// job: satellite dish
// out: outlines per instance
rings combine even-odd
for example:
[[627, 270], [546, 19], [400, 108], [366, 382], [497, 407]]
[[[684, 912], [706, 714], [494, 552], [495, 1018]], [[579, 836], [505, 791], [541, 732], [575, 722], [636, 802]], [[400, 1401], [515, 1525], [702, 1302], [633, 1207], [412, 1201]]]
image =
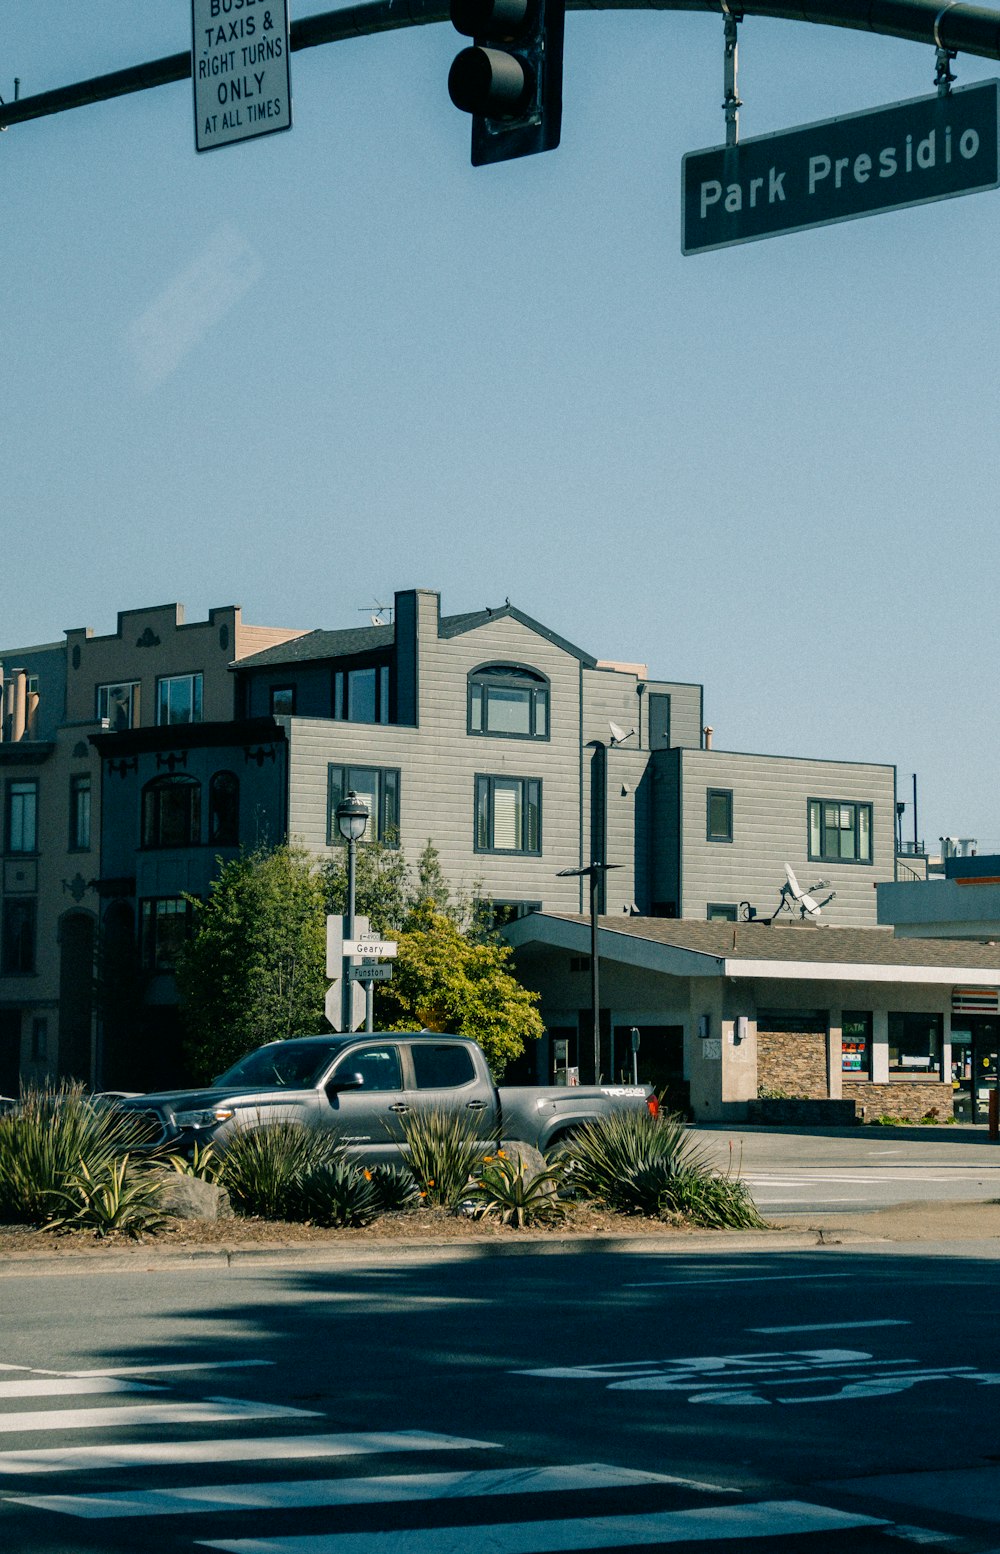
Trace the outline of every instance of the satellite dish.
[[609, 720], [609, 727], [611, 734], [611, 740], [612, 746], [616, 746], [622, 743], [636, 732], [634, 728], [626, 732], [618, 724], [613, 721]]
[[822, 901], [817, 901], [814, 892], [828, 887], [829, 881], [820, 881], [808, 891], [802, 890], [790, 865], [786, 862], [784, 866], [787, 882], [781, 889], [782, 905], [788, 905], [789, 896], [798, 907], [802, 918], [818, 916], [825, 905], [837, 894], [833, 891]]

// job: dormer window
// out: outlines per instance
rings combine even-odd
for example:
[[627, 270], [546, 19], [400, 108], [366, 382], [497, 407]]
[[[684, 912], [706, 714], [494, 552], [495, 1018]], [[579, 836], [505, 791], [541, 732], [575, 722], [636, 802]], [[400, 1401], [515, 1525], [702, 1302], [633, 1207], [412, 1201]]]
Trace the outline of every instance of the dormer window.
[[493, 664], [478, 668], [469, 675], [468, 733], [498, 737], [547, 739], [549, 735], [549, 682], [534, 670], [510, 664]]

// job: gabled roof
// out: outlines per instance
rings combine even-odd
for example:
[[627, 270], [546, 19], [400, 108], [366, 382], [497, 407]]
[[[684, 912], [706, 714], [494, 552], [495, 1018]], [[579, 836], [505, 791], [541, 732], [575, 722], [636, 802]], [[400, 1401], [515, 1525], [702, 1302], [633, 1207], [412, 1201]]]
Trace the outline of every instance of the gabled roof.
[[[864, 929], [806, 925], [802, 927], [645, 917], [601, 916], [598, 923], [600, 956], [642, 965], [672, 975], [940, 983], [968, 982], [974, 985], [1000, 986], [1000, 945], [941, 939], [896, 938], [886, 929]], [[588, 953], [590, 928], [589, 915], [535, 912], [508, 926], [504, 933], [516, 947], [536, 942]]]
[[315, 630], [275, 646], [236, 661], [233, 667], [240, 669], [292, 664], [343, 657], [375, 651], [392, 646], [394, 639], [394, 625], [386, 624], [333, 631]]
[[440, 618], [439, 637], [450, 638], [478, 628], [500, 619], [509, 618], [516, 621], [577, 659], [588, 668], [597, 667], [597, 659], [508, 602], [501, 606], [464, 614]]
[[[236, 661], [232, 667], [239, 669], [298, 664], [357, 655], [391, 647], [395, 640], [395, 625], [387, 624], [338, 630], [315, 630]], [[503, 606], [439, 618], [438, 637], [449, 639], [504, 618], [513, 619], [591, 668], [597, 667], [596, 659], [509, 603]]]

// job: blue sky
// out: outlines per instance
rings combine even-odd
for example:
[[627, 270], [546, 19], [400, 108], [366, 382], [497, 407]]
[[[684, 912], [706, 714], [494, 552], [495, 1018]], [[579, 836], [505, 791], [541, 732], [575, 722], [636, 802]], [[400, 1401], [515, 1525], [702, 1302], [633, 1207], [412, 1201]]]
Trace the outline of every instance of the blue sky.
[[[292, 55], [292, 131], [197, 156], [189, 81], [15, 127], [0, 137], [2, 377], [0, 381], [1, 643], [56, 641], [68, 626], [113, 630], [117, 610], [180, 599], [190, 620], [232, 602], [254, 623], [331, 627], [358, 624], [397, 587], [438, 587], [447, 613], [510, 600], [598, 656], [645, 661], [656, 676], [702, 682], [718, 748], [897, 763], [903, 798], [918, 773], [921, 837], [960, 834], [1000, 848], [996, 793], [1000, 743], [994, 700], [999, 317], [991, 278], [1000, 216], [998, 194], [982, 194], [695, 257], [680, 256], [680, 157], [723, 139], [721, 17], [623, 11], [568, 15], [562, 145], [555, 153], [473, 170], [467, 119], [450, 106], [445, 80], [460, 41], [447, 23], [326, 46]], [[846, 31], [750, 18], [740, 29], [741, 132], [748, 137], [932, 91], [933, 49]], [[0, 0], [0, 95], [28, 95], [190, 47], [188, 0]], [[1000, 74], [992, 62], [958, 58], [959, 85]]]

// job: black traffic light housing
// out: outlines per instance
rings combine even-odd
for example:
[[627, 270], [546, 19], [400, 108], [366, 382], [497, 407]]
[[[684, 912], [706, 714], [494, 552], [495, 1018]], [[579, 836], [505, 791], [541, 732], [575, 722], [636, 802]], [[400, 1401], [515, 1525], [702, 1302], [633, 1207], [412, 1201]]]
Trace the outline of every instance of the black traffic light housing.
[[566, 0], [451, 0], [451, 19], [458, 32], [473, 39], [473, 46], [463, 49], [454, 60], [447, 83], [454, 106], [473, 115], [471, 162], [476, 166], [550, 150], [559, 144], [561, 127], [563, 42]]

